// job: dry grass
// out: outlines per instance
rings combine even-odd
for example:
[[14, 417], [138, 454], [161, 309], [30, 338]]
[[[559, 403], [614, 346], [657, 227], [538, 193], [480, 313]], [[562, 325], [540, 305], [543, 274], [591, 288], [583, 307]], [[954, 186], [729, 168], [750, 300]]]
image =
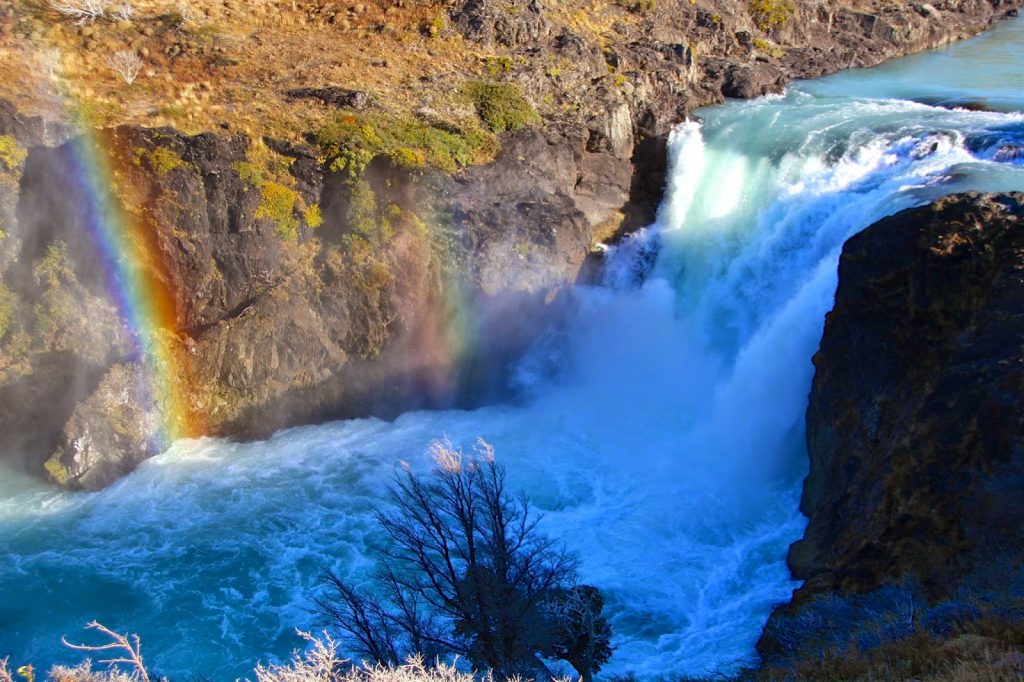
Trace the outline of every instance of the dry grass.
[[[57, 11], [48, 0], [28, 0], [0, 9], [0, 98], [13, 100], [22, 111], [60, 119], [72, 102], [92, 124], [134, 123], [154, 127], [168, 125], [190, 132], [210, 130], [225, 124], [233, 130], [288, 139], [323, 126], [334, 112], [316, 103], [286, 99], [285, 90], [329, 85], [366, 91], [383, 110], [404, 116], [426, 106], [441, 116], [458, 118], [466, 104], [451, 96], [460, 82], [488, 77], [488, 59], [512, 58], [510, 49], [469, 44], [447, 24], [445, 0], [133, 0], [129, 20], [117, 20], [112, 12], [99, 19], [81, 23]], [[594, 43], [604, 43], [613, 23], [638, 21], [638, 17], [616, 4], [566, 0], [552, 7], [549, 17], [557, 24], [566, 24]], [[128, 84], [107, 62], [117, 53], [138, 54], [143, 63], [137, 78]], [[543, 73], [544, 63], [523, 65]]]
[[295, 653], [289, 663], [282, 665], [257, 666], [255, 670], [256, 682], [479, 682], [479, 678], [471, 673], [461, 671], [454, 666], [441, 663], [435, 666], [427, 666], [421, 656], [411, 658], [403, 665], [395, 666], [371, 665], [353, 666], [345, 659], [339, 657], [336, 642], [325, 632], [321, 638], [300, 631], [300, 635], [310, 643], [310, 649], [304, 653]]
[[[820, 658], [803, 662], [790, 669], [748, 671], [737, 679], [755, 682], [791, 682], [798, 681], [831, 682], [1024, 682], [1024, 623], [986, 618], [971, 626], [970, 631], [944, 639], [924, 632], [889, 642], [865, 652], [852, 648], [844, 652], [832, 652]], [[459, 670], [453, 665], [428, 666], [421, 657], [413, 657], [401, 666], [355, 666], [339, 655], [337, 643], [326, 633], [319, 637], [299, 631], [309, 643], [307, 651], [294, 653], [292, 659], [284, 664], [257, 665], [254, 671], [255, 682], [493, 682], [492, 676], [481, 676]], [[54, 666], [43, 679], [53, 682], [143, 682], [150, 674], [131, 660], [127, 661], [128, 671], [118, 668], [116, 662], [108, 670], [94, 670], [92, 662], [87, 660], [74, 667]], [[17, 679], [29, 679], [23, 675], [15, 676], [5, 658], [0, 660], [0, 682], [13, 682]], [[128, 637], [112, 632], [111, 641], [132, 644]]]

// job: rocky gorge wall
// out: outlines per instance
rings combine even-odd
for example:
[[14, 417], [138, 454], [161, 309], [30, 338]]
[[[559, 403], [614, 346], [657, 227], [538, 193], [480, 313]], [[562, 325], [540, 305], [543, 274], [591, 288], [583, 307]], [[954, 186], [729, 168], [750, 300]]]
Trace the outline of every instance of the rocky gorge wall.
[[[252, 438], [295, 424], [484, 400], [502, 390], [505, 366], [559, 308], [558, 289], [592, 275], [595, 246], [650, 222], [662, 195], [666, 133], [692, 109], [730, 96], [751, 97], [779, 89], [789, 80], [872, 63], [974, 34], [1021, 4], [1015, 0], [951, 0], [936, 4], [884, 2], [801, 2], [785, 6], [781, 18], [744, 1], [657, 3], [641, 21], [619, 26], [616, 40], [603, 46], [584, 40], [540, 2], [513, 3], [514, 13], [486, 0], [469, 0], [449, 8], [452, 24], [467, 40], [508, 50], [513, 56], [497, 68], [496, 79], [513, 84], [532, 102], [545, 102], [536, 124], [498, 134], [494, 160], [458, 169], [402, 165], [386, 154], [369, 158], [356, 183], [311, 133], [300, 143], [224, 130], [189, 136], [169, 128], [113, 127], [85, 139], [74, 129], [0, 108], [0, 231], [0, 322], [0, 421], [6, 457], [67, 487], [100, 488], [156, 451], [157, 433], [169, 410], [145, 390], [151, 382], [108, 285], [106, 257], [92, 236], [83, 206], [98, 201], [81, 168], [82, 149], [97, 143], [110, 158], [111, 178], [100, 191], [106, 219], [118, 219], [149, 257], [133, 265], [168, 295], [166, 324], [156, 331], [174, 361], [171, 370], [183, 404], [182, 432]], [[322, 105], [361, 115], [376, 106], [358, 93], [327, 89], [316, 94]], [[556, 83], [535, 66], [553, 55], [562, 65]]]
[[955, 195], [884, 219], [849, 240], [843, 249], [835, 307], [827, 317], [807, 414], [807, 439], [811, 465], [800, 508], [810, 520], [803, 539], [791, 546], [789, 564], [795, 578], [805, 581], [788, 604], [775, 610], [759, 645], [766, 667], [782, 668], [871, 650], [891, 640], [923, 636], [948, 639], [975, 634], [971, 647], [998, 651], [1000, 638], [1020, 637], [1015, 629], [1024, 617], [1024, 588], [1019, 577], [1024, 554], [1024, 289], [1024, 194], [980, 195]]

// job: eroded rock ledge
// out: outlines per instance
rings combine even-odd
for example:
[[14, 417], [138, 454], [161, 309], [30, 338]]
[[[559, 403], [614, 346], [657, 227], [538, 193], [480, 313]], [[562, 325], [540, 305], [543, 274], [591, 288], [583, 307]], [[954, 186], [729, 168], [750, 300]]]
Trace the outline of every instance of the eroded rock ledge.
[[[506, 366], [558, 306], [558, 289], [579, 279], [595, 242], [615, 238], [650, 221], [662, 195], [666, 133], [693, 108], [733, 96], [750, 97], [779, 89], [789, 79], [871, 64], [975, 34], [1016, 9], [1021, 0], [953, 0], [937, 3], [797, 1], [785, 23], [759, 23], [745, 1], [721, 0], [706, 8], [684, 0], [658, 3], [647, 19], [619, 27], [616, 40], [602, 48], [552, 21], [545, 3], [472, 1], [451, 6], [452, 23], [468, 40], [502, 45], [520, 58], [501, 63], [501, 79], [515, 84], [545, 114], [542, 124], [502, 134], [496, 160], [455, 173], [403, 168], [379, 156], [355, 186], [312, 145], [264, 138], [288, 186], [272, 187], [251, 168], [254, 139], [229, 131], [189, 136], [169, 128], [112, 127], [102, 137], [115, 171], [108, 198], [152, 257], [137, 265], [171, 294], [169, 325], [159, 333], [175, 360], [173, 370], [191, 432], [253, 439], [287, 426], [333, 419], [477, 402], [501, 394]], [[100, 488], [155, 452], [158, 426], [168, 418], [146, 390], [147, 377], [105, 278], [106, 265], [81, 206], [89, 200], [73, 130], [21, 115], [5, 104], [0, 107], [0, 135], [14, 142], [14, 152], [0, 159], [0, 314], [0, 422], [5, 456], [68, 487]], [[288, 91], [311, 96], [324, 105], [374, 110], [366, 98], [338, 100], [336, 91], [311, 83]], [[556, 78], [535, 68], [546, 55], [565, 65]]]
[[835, 307], [827, 318], [807, 414], [807, 437], [811, 463], [801, 507], [810, 520], [804, 538], [792, 546], [788, 561], [795, 577], [806, 581], [789, 604], [775, 611], [758, 646], [768, 668], [845, 654], [852, 645], [864, 651], [923, 629], [941, 637], [961, 634], [965, 623], [989, 614], [1019, 622], [1022, 617], [1020, 570], [1024, 556], [1024, 242], [1024, 193], [985, 195], [972, 193], [954, 196], [886, 218], [850, 239], [843, 249]]

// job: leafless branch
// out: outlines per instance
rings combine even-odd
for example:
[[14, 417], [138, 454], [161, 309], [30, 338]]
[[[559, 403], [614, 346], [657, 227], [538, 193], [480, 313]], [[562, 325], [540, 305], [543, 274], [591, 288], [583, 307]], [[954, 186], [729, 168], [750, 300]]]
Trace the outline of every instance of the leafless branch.
[[99, 662], [112, 667], [122, 663], [132, 666], [134, 670], [134, 676], [141, 682], [150, 682], [149, 675], [145, 667], [141, 654], [141, 646], [139, 637], [135, 633], [128, 636], [114, 632], [95, 620], [86, 625], [86, 629], [93, 629], [108, 637], [111, 641], [105, 644], [97, 645], [73, 644], [67, 641], [66, 637], [62, 636], [61, 640], [64, 645], [75, 650], [91, 652], [114, 651], [124, 651], [122, 655], [112, 658], [100, 660]]
[[52, 9], [65, 16], [74, 19], [79, 23], [84, 23], [104, 18], [114, 0], [50, 0], [49, 5]]

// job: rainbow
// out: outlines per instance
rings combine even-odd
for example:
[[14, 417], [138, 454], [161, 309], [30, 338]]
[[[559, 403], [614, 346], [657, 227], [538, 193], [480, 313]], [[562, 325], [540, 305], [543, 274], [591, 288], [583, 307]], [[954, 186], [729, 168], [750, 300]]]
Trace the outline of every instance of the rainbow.
[[155, 402], [160, 419], [151, 447], [162, 451], [168, 448], [174, 439], [202, 434], [203, 430], [188, 405], [183, 389], [187, 375], [184, 350], [178, 336], [175, 298], [153, 229], [134, 218], [117, 199], [114, 191], [120, 176], [117, 158], [111, 153], [114, 148], [108, 132], [84, 128], [69, 145], [74, 181], [78, 183], [84, 198], [79, 210], [90, 239], [95, 246], [103, 264], [106, 287], [118, 310], [120, 317], [131, 330], [136, 357], [146, 369], [148, 397]]

